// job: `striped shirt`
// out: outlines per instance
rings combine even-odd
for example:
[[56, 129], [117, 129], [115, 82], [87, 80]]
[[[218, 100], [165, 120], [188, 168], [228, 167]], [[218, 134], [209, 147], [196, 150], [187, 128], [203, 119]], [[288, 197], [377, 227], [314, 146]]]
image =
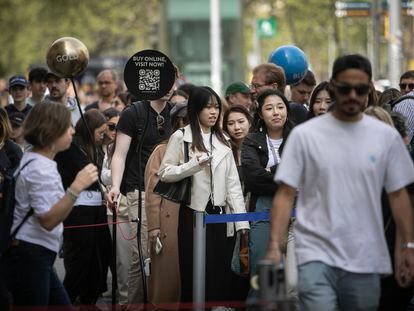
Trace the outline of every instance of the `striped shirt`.
[[[403, 100], [399, 103], [392, 110], [402, 114], [406, 119], [407, 131], [407, 132], [410, 142], [413, 138], [414, 134], [414, 99], [409, 98], [405, 100]], [[414, 96], [414, 91], [411, 91], [411, 92], [405, 95], [406, 96]]]

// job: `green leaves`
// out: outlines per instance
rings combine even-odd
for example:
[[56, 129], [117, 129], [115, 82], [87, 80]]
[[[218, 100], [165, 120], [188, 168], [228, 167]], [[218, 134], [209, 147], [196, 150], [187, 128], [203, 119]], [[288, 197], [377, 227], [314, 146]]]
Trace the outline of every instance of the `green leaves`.
[[91, 56], [107, 55], [111, 56], [116, 55], [128, 56], [133, 54], [141, 48], [148, 48], [146, 37], [151, 25], [156, 22], [158, 0], [108, 0], [104, 1], [94, 0], [89, 1], [75, 0], [0, 0], [0, 27], [1, 31], [0, 42], [1, 49], [0, 56], [0, 75], [7, 77], [16, 73], [27, 73], [30, 66], [35, 64], [44, 65], [47, 51], [52, 42], [60, 37], [71, 36], [78, 38], [87, 46]]

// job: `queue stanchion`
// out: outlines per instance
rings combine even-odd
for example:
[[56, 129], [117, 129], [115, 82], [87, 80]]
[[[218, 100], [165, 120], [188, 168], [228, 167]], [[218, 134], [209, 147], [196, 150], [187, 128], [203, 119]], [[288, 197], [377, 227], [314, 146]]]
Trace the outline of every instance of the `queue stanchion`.
[[111, 300], [112, 306], [112, 310], [116, 310], [116, 300], [117, 278], [117, 263], [116, 259], [117, 251], [116, 244], [117, 246], [117, 202], [115, 201], [112, 208], [112, 223], [113, 221], [112, 228], [112, 302]]
[[194, 260], [193, 269], [193, 310], [198, 311], [205, 310], [204, 306], [205, 302], [205, 270], [206, 264], [205, 260], [206, 256], [206, 225], [204, 221], [204, 212], [200, 212], [196, 211], [194, 215], [194, 224], [193, 247], [193, 256]]

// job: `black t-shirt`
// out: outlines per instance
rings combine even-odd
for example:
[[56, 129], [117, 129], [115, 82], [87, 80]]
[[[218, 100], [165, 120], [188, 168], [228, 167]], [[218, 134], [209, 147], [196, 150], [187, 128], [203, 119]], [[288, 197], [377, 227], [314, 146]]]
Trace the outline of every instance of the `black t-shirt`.
[[[72, 183], [75, 179], [78, 172], [84, 168], [87, 164], [91, 163], [83, 148], [78, 145], [74, 142], [72, 142], [69, 148], [61, 152], [56, 155], [54, 160], [56, 161], [58, 170], [61, 176], [64, 189], [68, 188]], [[100, 190], [98, 183], [94, 183], [89, 187], [85, 190], [96, 191]], [[98, 167], [101, 165], [98, 163]]]
[[27, 116], [31, 109], [33, 107], [27, 104], [26, 105], [25, 107], [22, 111], [18, 110], [14, 104], [10, 104], [4, 107], [7, 112], [9, 116], [12, 113], [18, 112], [22, 113], [26, 116]]
[[[121, 186], [121, 193], [125, 194], [139, 188], [139, 176], [141, 176], [141, 190], [144, 190], [144, 174], [147, 161], [155, 146], [161, 142], [168, 139], [171, 133], [170, 111], [171, 107], [168, 103], [160, 114], [164, 120], [162, 127], [164, 131], [158, 129], [157, 122], [157, 112], [150, 106], [150, 102], [144, 101], [145, 102], [135, 103], [123, 111], [117, 125], [117, 130], [131, 137], [132, 139], [128, 152]], [[144, 131], [148, 110], [149, 108], [149, 123], [144, 138], [141, 154], [141, 175], [138, 174], [138, 155], [137, 151], [138, 143], [138, 136], [142, 136]]]
[[100, 110], [99, 109], [98, 101], [96, 101], [86, 106], [84, 110], [85, 112], [91, 109], [96, 109]]
[[292, 122], [296, 125], [300, 124], [304, 122], [308, 119], [308, 111], [304, 106], [304, 105], [296, 103], [297, 102], [290, 102], [289, 105]]

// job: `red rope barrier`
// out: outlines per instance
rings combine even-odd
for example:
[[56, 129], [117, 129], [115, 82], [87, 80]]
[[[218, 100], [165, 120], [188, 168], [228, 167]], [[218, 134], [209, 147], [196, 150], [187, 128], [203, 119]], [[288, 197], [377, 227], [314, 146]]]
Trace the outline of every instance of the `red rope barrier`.
[[[127, 237], [119, 224], [134, 222], [129, 220], [127, 221], [108, 222], [104, 223], [92, 224], [78, 225], [64, 226], [64, 229], [72, 229], [87, 228], [100, 227], [107, 226], [115, 224], [117, 224], [117, 228], [118, 228], [123, 238], [124, 239], [130, 241], [128, 240], [133, 240], [137, 237], [135, 233], [132, 237]], [[118, 212], [117, 204], [115, 204], [113, 209], [111, 210], [114, 212], [118, 215], [119, 215], [119, 210]], [[106, 203], [106, 208], [108, 208], [107, 204]]]
[[81, 228], [95, 227], [106, 226], [114, 224], [128, 223], [132, 221], [127, 220], [129, 221], [112, 222], [102, 223], [97, 224], [79, 225], [68, 226], [64, 226], [64, 229], [68, 229]]

